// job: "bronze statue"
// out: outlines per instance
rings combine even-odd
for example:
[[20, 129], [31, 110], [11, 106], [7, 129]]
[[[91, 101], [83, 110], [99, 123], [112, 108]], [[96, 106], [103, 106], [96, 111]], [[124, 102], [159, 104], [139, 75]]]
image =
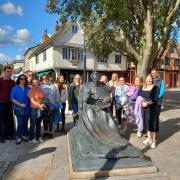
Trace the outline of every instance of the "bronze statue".
[[91, 74], [92, 82], [86, 83], [83, 86], [81, 93], [81, 97], [79, 101], [79, 120], [76, 127], [71, 130], [70, 135], [74, 142], [72, 143], [77, 147], [72, 148], [77, 151], [82, 156], [97, 158], [111, 159], [130, 158], [142, 158], [144, 157], [140, 150], [130, 145], [129, 142], [120, 135], [119, 130], [114, 121], [111, 114], [110, 108], [111, 102], [110, 91], [108, 86], [101, 82], [99, 82], [99, 73], [95, 72]]

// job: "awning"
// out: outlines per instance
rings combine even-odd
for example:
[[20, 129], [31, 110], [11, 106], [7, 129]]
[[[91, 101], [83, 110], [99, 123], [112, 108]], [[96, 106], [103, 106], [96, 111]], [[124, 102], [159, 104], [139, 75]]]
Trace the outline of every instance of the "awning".
[[50, 73], [52, 71], [50, 70], [46, 71], [44, 71], [36, 74], [37, 77], [41, 77], [42, 76]]

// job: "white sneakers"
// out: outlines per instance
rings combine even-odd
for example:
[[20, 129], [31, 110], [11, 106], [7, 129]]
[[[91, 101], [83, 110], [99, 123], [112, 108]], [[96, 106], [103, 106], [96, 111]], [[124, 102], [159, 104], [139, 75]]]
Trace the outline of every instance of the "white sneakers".
[[150, 145], [150, 148], [155, 149], [156, 147], [156, 142], [154, 141], [152, 141], [148, 139], [147, 138], [144, 142], [143, 140], [143, 144], [146, 145]]
[[152, 143], [152, 141], [148, 139], [147, 138], [144, 142], [143, 140], [143, 144], [146, 145], [151, 145]]
[[156, 142], [152, 142], [152, 145], [151, 143], [150, 148], [155, 149], [156, 147]]
[[143, 134], [141, 132], [137, 131], [137, 138], [141, 138]]
[[39, 140], [40, 143], [44, 141], [42, 137], [40, 137]]
[[35, 143], [40, 143], [44, 141], [41, 136], [39, 139], [40, 140], [35, 139], [31, 140], [31, 142], [37, 144]]
[[39, 141], [35, 139], [32, 139], [31, 142], [35, 144], [38, 143], [39, 143]]

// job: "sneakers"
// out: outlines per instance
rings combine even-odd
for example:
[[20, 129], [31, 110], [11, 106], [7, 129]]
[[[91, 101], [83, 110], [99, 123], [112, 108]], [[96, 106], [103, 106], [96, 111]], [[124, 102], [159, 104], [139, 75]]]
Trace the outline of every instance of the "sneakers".
[[143, 144], [146, 145], [151, 145], [152, 143], [152, 141], [148, 139], [147, 138], [144, 142], [143, 140]]
[[39, 139], [34, 139], [29, 142], [31, 142], [35, 144], [40, 143], [44, 141], [41, 136]]
[[1, 138], [0, 141], [0, 143], [5, 143], [5, 140]]
[[46, 132], [45, 132], [42, 137], [43, 138], [47, 138], [49, 134]]
[[39, 140], [40, 143], [44, 141], [42, 137], [40, 137]]
[[39, 141], [35, 139], [31, 140], [31, 142], [35, 144], [39, 143]]
[[22, 140], [26, 142], [28, 142], [29, 138], [28, 140], [28, 136], [22, 136]]
[[137, 131], [137, 138], [141, 138], [142, 137], [142, 133], [139, 131]]
[[151, 143], [150, 148], [155, 149], [156, 147], [156, 142], [152, 142], [152, 145]]
[[16, 141], [16, 143], [17, 145], [22, 143], [22, 139], [21, 138], [17, 138]]
[[52, 133], [49, 133], [48, 137], [49, 139], [53, 139], [54, 137]]
[[120, 129], [120, 134], [123, 135], [125, 135], [126, 131], [126, 129], [122, 129], [121, 131]]

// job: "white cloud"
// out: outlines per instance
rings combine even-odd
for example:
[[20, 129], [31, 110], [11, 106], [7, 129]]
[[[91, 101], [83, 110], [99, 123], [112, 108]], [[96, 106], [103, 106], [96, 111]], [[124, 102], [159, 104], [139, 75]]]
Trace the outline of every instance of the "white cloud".
[[0, 11], [1, 11], [7, 15], [16, 15], [23, 16], [23, 11], [22, 7], [18, 5], [19, 6], [16, 6], [12, 3], [10, 1], [4, 4], [0, 5]]
[[31, 33], [26, 29], [20, 29], [15, 32], [13, 27], [12, 27], [8, 25], [3, 25], [5, 26], [0, 27], [0, 47], [3, 47], [9, 44], [25, 45], [31, 42]]
[[24, 56], [20, 55], [16, 55], [16, 59], [15, 57], [16, 60], [20, 60], [24, 59]]
[[10, 63], [14, 60], [20, 60], [24, 59], [24, 56], [20, 55], [16, 55], [15, 58], [14, 58], [2, 53], [0, 53], [0, 64], [3, 64]]
[[9, 36], [12, 32], [14, 28], [8, 25], [3, 25], [5, 26], [0, 27], [0, 47], [2, 47], [7, 44], [9, 44], [9, 43], [11, 40], [10, 36]]
[[8, 61], [8, 63], [12, 61], [14, 59], [2, 53], [0, 53], [0, 64], [6, 64]]
[[17, 30], [16, 35], [14, 37], [13, 42], [17, 44], [23, 45], [27, 44], [31, 42], [31, 36], [30, 32], [26, 29], [19, 29], [21, 30]]

